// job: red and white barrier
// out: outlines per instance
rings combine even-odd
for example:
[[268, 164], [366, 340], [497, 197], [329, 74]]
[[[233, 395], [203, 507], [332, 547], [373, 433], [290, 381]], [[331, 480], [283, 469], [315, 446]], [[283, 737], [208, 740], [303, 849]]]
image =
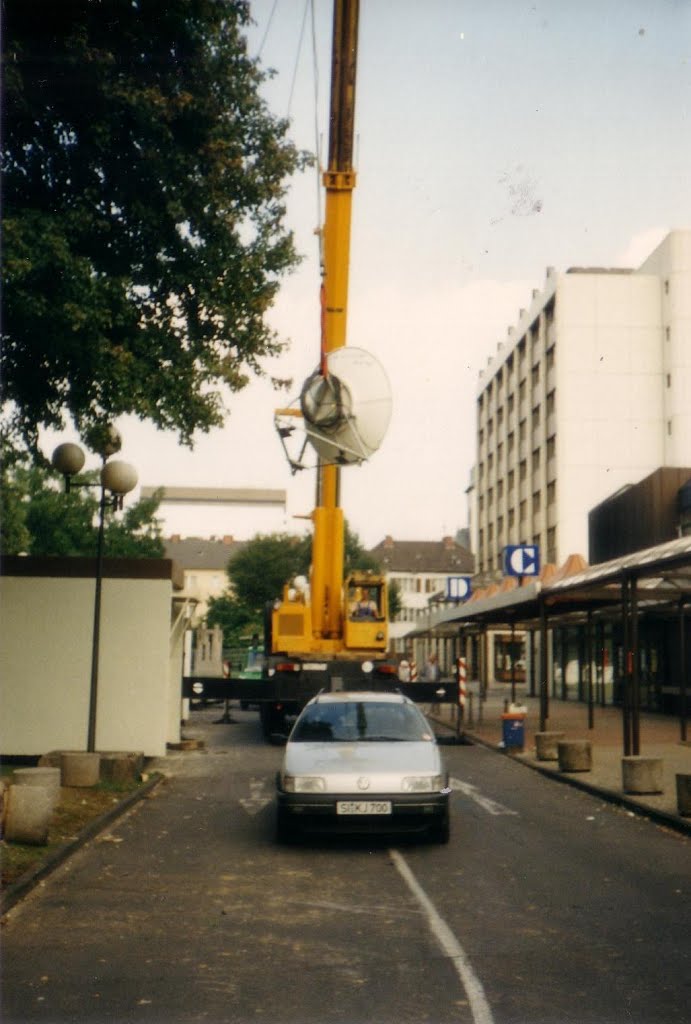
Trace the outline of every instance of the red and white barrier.
[[458, 686], [458, 699], [460, 707], [464, 709], [466, 705], [467, 695], [467, 662], [465, 658], [459, 657], [457, 660]]

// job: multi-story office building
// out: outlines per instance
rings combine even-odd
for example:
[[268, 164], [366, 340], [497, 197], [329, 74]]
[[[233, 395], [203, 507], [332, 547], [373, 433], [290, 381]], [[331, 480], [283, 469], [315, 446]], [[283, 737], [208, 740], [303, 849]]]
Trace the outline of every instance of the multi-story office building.
[[471, 531], [478, 573], [495, 575], [501, 572], [502, 550], [507, 544], [538, 543], [543, 561], [561, 565], [572, 552], [588, 556], [588, 512], [624, 485], [636, 483], [660, 467], [688, 466], [691, 449], [691, 230], [671, 232], [637, 270], [574, 268], [560, 274], [548, 268], [544, 290], [533, 292], [532, 301], [480, 377], [477, 401], [477, 459], [469, 489]]

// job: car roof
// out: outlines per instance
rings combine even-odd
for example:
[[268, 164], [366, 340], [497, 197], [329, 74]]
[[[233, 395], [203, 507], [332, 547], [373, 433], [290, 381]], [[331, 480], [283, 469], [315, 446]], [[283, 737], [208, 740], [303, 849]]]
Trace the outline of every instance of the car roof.
[[335, 692], [324, 692], [317, 695], [309, 703], [342, 703], [365, 702], [390, 703], [395, 704], [411, 703], [408, 698], [399, 692], [353, 691], [339, 691]]

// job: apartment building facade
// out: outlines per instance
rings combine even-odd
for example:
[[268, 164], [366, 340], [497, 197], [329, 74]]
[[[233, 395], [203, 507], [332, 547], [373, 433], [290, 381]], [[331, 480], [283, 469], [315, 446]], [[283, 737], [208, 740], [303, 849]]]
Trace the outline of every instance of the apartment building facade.
[[532, 300], [480, 376], [477, 397], [477, 457], [469, 489], [470, 526], [477, 573], [490, 579], [501, 575], [503, 548], [509, 544], [539, 544], [542, 563], [562, 564], [574, 552], [588, 557], [588, 511], [620, 488], [638, 482], [661, 466], [688, 466], [691, 449], [691, 231], [672, 231], [637, 270], [573, 268], [561, 274], [548, 267], [544, 289], [533, 291]]
[[173, 535], [165, 540], [165, 557], [176, 563], [183, 572], [184, 579], [183, 596], [194, 602], [194, 609], [190, 624], [195, 627], [204, 620], [210, 600], [222, 596], [227, 590], [229, 583], [226, 571], [230, 558], [243, 547], [245, 542], [237, 541], [230, 534], [219, 538], [182, 537], [178, 535]]
[[401, 610], [389, 624], [389, 639], [393, 650], [404, 651], [405, 645], [403, 638], [426, 623], [430, 612], [430, 602], [436, 597], [443, 599], [446, 594], [449, 578], [472, 576], [474, 569], [474, 559], [470, 551], [451, 537], [445, 537], [439, 541], [398, 540], [388, 536], [368, 552], [381, 567], [389, 584], [395, 583], [400, 594]]

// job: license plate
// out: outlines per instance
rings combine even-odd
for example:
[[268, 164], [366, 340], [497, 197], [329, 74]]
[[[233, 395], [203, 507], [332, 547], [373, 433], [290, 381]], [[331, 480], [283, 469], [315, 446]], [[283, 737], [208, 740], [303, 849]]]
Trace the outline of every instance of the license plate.
[[337, 815], [390, 815], [392, 810], [391, 801], [337, 801]]

